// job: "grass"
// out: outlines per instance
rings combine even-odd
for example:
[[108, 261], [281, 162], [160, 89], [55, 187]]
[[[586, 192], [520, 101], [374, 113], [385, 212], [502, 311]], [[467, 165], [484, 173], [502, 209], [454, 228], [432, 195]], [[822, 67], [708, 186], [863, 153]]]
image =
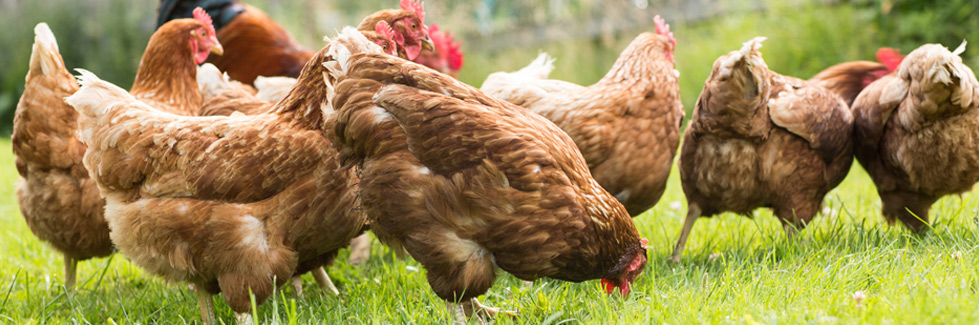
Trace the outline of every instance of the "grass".
[[[847, 179], [826, 198], [824, 212], [796, 239], [787, 239], [775, 218], [765, 209], [756, 210], [752, 219], [730, 214], [697, 221], [680, 265], [667, 261], [684, 216], [685, 203], [675, 172], [661, 201], [653, 209], [635, 219], [642, 235], [650, 240], [649, 262], [628, 299], [603, 294], [596, 280], [579, 284], [543, 279], [528, 287], [504, 272], [481, 302], [520, 311], [521, 317], [495, 319], [498, 324], [617, 323], [857, 323], [960, 323], [979, 318], [979, 280], [978, 201], [974, 194], [946, 197], [935, 205], [932, 215], [934, 229], [927, 236], [912, 236], [899, 226], [889, 227], [879, 217], [880, 202], [866, 173], [856, 163]], [[79, 290], [67, 295], [62, 286], [61, 256], [32, 235], [18, 212], [14, 191], [16, 175], [12, 155], [1, 155], [0, 164], [0, 253], [0, 323], [199, 323], [196, 296], [181, 283], [170, 284], [148, 275], [121, 256], [86, 261], [79, 264]], [[376, 244], [367, 265], [356, 267], [345, 264], [346, 252], [329, 272], [341, 290], [339, 298], [322, 293], [307, 274], [304, 299], [296, 299], [291, 289], [284, 288], [256, 311], [260, 323], [443, 323], [449, 320], [442, 301], [431, 292], [419, 263], [395, 259], [383, 246]], [[233, 323], [232, 312], [218, 295], [215, 300], [220, 320]], [[10, 152], [10, 142], [1, 140], [0, 152]], [[859, 302], [853, 296], [860, 291], [867, 297]]]

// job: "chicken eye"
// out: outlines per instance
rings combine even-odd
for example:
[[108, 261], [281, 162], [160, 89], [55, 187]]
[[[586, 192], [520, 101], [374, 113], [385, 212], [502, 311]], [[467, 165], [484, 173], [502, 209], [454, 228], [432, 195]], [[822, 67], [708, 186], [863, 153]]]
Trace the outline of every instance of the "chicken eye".
[[417, 24], [416, 22], [412, 22], [410, 26], [411, 29], [415, 29], [417, 28]]

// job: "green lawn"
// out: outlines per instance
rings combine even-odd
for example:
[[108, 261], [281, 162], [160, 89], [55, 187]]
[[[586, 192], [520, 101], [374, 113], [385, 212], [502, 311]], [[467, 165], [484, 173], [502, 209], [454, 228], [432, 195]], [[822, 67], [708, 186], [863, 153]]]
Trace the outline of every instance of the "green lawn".
[[[967, 323], [979, 319], [979, 285], [977, 232], [979, 202], [973, 194], [948, 197], [937, 203], [932, 213], [934, 231], [920, 238], [883, 223], [879, 215], [879, 200], [866, 173], [856, 164], [848, 178], [826, 198], [824, 213], [796, 239], [787, 239], [777, 221], [768, 210], [757, 210], [754, 219], [729, 214], [697, 222], [680, 265], [667, 261], [684, 216], [685, 202], [675, 173], [660, 204], [636, 220], [642, 235], [650, 240], [649, 262], [628, 299], [603, 294], [597, 280], [578, 284], [539, 279], [531, 288], [509, 275], [503, 275], [481, 302], [521, 312], [518, 318], [497, 318], [496, 323], [674, 323], [885, 323]], [[60, 255], [32, 235], [19, 214], [14, 193], [16, 176], [9, 140], [0, 141], [0, 252], [0, 323], [199, 323], [196, 295], [180, 283], [169, 283], [147, 275], [120, 255], [79, 263], [79, 290], [67, 296], [62, 286], [62, 261]], [[260, 323], [443, 323], [449, 320], [443, 302], [430, 291], [420, 264], [394, 259], [384, 247], [376, 244], [370, 262], [358, 268], [345, 264], [346, 254], [329, 272], [341, 290], [340, 298], [326, 295], [306, 275], [305, 299], [296, 299], [291, 289], [285, 288], [256, 311]], [[217, 297], [218, 316], [226, 323], [234, 322], [231, 310]], [[861, 302], [853, 297], [859, 291], [866, 297]]]

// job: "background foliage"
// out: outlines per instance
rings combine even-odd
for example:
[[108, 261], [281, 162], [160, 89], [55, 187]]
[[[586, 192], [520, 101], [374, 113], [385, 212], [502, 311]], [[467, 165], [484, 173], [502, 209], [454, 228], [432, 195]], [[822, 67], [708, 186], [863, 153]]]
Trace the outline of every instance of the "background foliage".
[[[685, 107], [690, 111], [714, 60], [754, 36], [767, 36], [764, 53], [771, 68], [784, 74], [805, 78], [832, 64], [850, 60], [871, 59], [877, 47], [896, 47], [906, 52], [926, 43], [937, 42], [954, 49], [964, 38], [979, 45], [979, 8], [974, 0], [885, 0], [851, 1], [624, 0], [607, 1], [593, 0], [426, 0], [426, 23], [437, 22], [461, 38], [468, 57], [460, 79], [477, 87], [490, 72], [517, 69], [527, 64], [541, 50], [558, 57], [554, 77], [587, 85], [601, 78], [627, 43], [640, 32], [652, 30], [650, 16], [661, 13], [671, 24], [677, 39], [677, 62]], [[64, 0], [0, 0], [0, 62], [5, 66], [0, 72], [0, 136], [9, 137], [12, 117], [23, 86], [33, 38], [33, 26], [40, 21], [49, 22], [57, 38], [68, 68], [83, 67], [123, 87], [130, 85], [143, 50], [154, 27], [156, 0], [123, 0], [84, 1]], [[299, 0], [252, 0], [248, 3], [264, 9], [311, 49], [323, 46], [321, 38], [342, 26], [354, 24], [370, 12], [396, 6], [396, 0], [338, 1]], [[964, 55], [971, 66], [979, 66], [979, 52], [969, 49]]]

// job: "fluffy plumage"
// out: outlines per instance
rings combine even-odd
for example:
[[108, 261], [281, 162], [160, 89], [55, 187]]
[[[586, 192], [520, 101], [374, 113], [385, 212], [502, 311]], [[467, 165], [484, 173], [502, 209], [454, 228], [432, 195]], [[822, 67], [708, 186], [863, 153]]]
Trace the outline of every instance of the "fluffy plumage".
[[[171, 280], [195, 283], [200, 292], [221, 293], [234, 311], [243, 314], [250, 309], [249, 290], [261, 304], [277, 286], [296, 274], [301, 274], [326, 263], [364, 227], [365, 217], [355, 205], [356, 169], [341, 168], [333, 144], [323, 136], [324, 110], [328, 106], [323, 64], [331, 57], [329, 46], [317, 53], [304, 69], [294, 89], [268, 113], [251, 116], [223, 117], [183, 117], [158, 111], [89, 73], [83, 73], [81, 89], [67, 101], [80, 112], [81, 139], [90, 146], [84, 160], [106, 198], [106, 218], [112, 230], [111, 237], [121, 252], [149, 272]], [[350, 27], [333, 43], [381, 50]], [[210, 295], [200, 297], [204, 321], [213, 321], [213, 311], [209, 311]]]
[[856, 129], [856, 157], [872, 176], [882, 200], [883, 215], [890, 223], [899, 220], [912, 231], [921, 232], [927, 230], [930, 206], [941, 196], [969, 191], [979, 179], [979, 85], [973, 71], [958, 56], [964, 49], [965, 43], [953, 52], [938, 44], [926, 44], [908, 54], [895, 72], [872, 83], [857, 97], [853, 105]]
[[746, 43], [741, 50], [732, 52], [716, 60], [695, 108], [693, 117], [685, 133], [679, 161], [680, 173], [683, 189], [688, 201], [688, 214], [673, 255], [674, 261], [678, 260], [690, 231], [697, 218], [727, 211], [746, 214], [759, 207], [771, 207], [789, 234], [806, 225], [818, 212], [824, 196], [844, 178], [852, 161], [852, 116], [841, 98], [825, 89], [799, 79], [783, 76], [769, 70], [759, 51], [762, 37]]
[[40, 239], [48, 243], [65, 256], [66, 270], [64, 285], [70, 289], [75, 281], [75, 266], [78, 261], [109, 255], [112, 251], [108, 228], [103, 216], [103, 201], [82, 163], [82, 158], [86, 147], [74, 137], [77, 126], [77, 113], [62, 100], [77, 91], [78, 86], [74, 78], [66, 69], [53, 34], [44, 22], [35, 27], [35, 39], [24, 91], [15, 113], [12, 143], [16, 166], [19, 174], [16, 193], [21, 213], [32, 232]]
[[[64, 102], [64, 98], [74, 93], [79, 86], [64, 65], [54, 36], [46, 24], [42, 23], [35, 28], [36, 37], [24, 91], [16, 109], [12, 139], [13, 150], [20, 178], [18, 182], [17, 195], [22, 214], [33, 233], [65, 255], [66, 269], [65, 287], [71, 288], [75, 280], [75, 265], [77, 261], [110, 254], [112, 247], [106, 222], [103, 218], [104, 202], [82, 163], [82, 157], [87, 147], [75, 137], [77, 113]], [[221, 47], [218, 43], [210, 44], [213, 39], [200, 32], [210, 27], [192, 18], [170, 21], [154, 33], [143, 55], [131, 93], [143, 101], [155, 103], [162, 109], [178, 114], [193, 114], [201, 104], [202, 99], [194, 77], [197, 69], [195, 63], [201, 48], [194, 49], [193, 44]]]
[[631, 283], [646, 265], [645, 250], [628, 212], [592, 178], [585, 162], [570, 137], [551, 122], [527, 110], [493, 98], [446, 75], [396, 57], [352, 51], [348, 59], [342, 55], [326, 66], [337, 79], [333, 107], [338, 111], [335, 132], [342, 156], [361, 169], [360, 200], [371, 221], [371, 228], [381, 241], [396, 248], [402, 247], [426, 268], [428, 279], [435, 293], [444, 300], [469, 302], [492, 287], [498, 267], [524, 280], [548, 277], [575, 282], [603, 278], [626, 294]]
[[585, 87], [559, 80], [546, 79], [553, 68], [552, 59], [543, 53], [527, 67], [512, 73], [498, 72], [490, 75], [480, 88], [489, 95], [529, 109], [554, 122], [570, 135], [584, 156], [595, 179], [621, 202], [633, 216], [640, 214], [654, 205], [663, 193], [680, 137], [680, 125], [684, 115], [677, 78], [672, 59], [675, 40], [666, 25], [659, 19], [658, 33], [644, 33], [638, 36], [621, 54], [607, 75], [595, 84]]

